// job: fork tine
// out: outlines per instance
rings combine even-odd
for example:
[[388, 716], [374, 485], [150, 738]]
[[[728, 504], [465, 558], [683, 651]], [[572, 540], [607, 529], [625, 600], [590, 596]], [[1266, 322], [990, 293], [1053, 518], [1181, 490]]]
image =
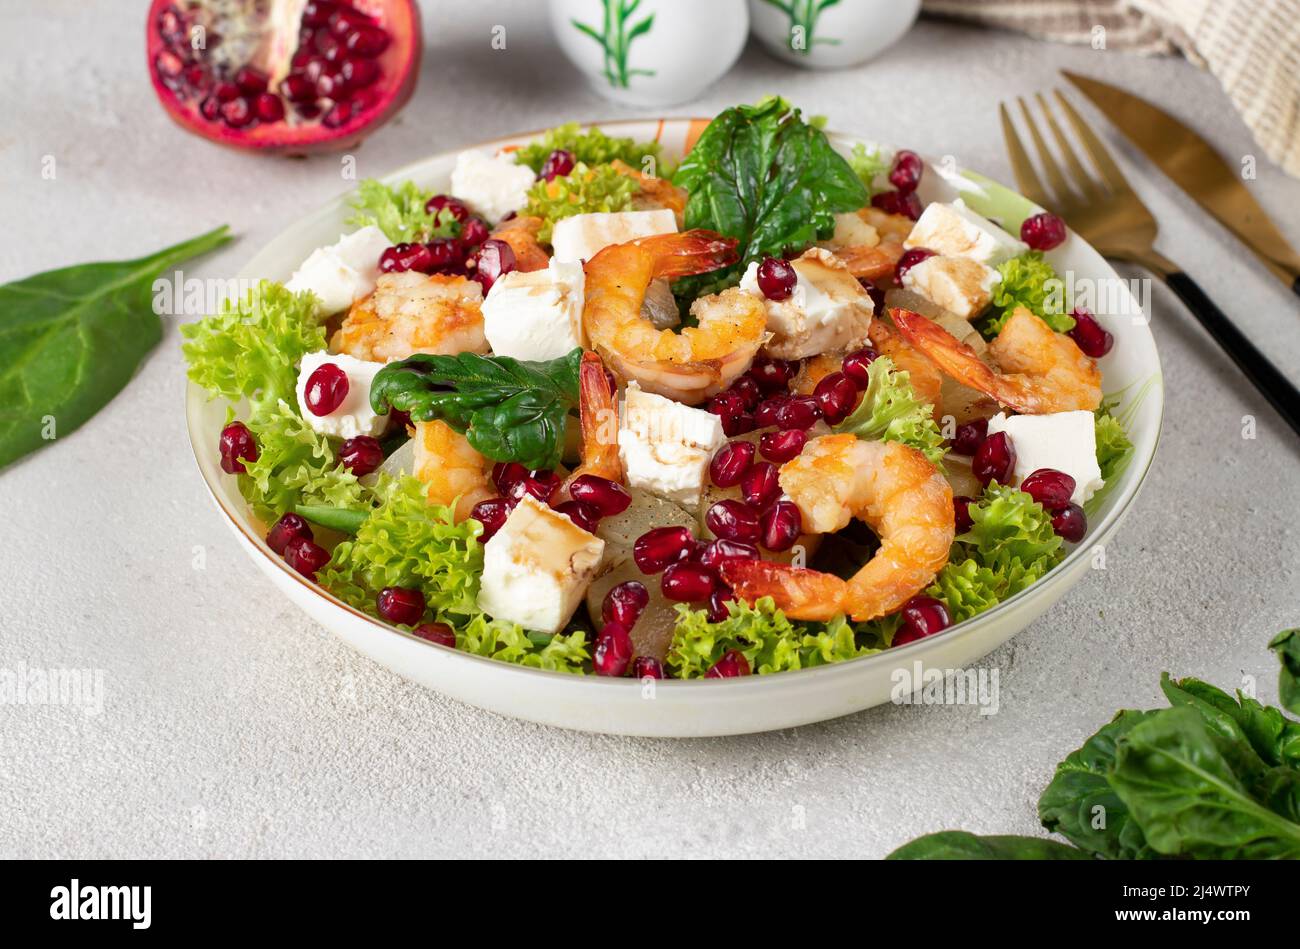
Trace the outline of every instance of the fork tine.
[[1055, 96], [1065, 113], [1068, 120], [1083, 143], [1096, 167], [1109, 187], [1116, 192], [1132, 191], [1129, 184], [1119, 168], [1101, 141], [1089, 127], [1060, 90], [1054, 90]]
[[1019, 190], [1029, 199], [1040, 206], [1047, 207], [1050, 203], [1041, 182], [1017, 133], [1004, 103], [999, 103], [999, 111], [1004, 139]]
[[1063, 205], [1073, 201], [1075, 191], [1070, 186], [1055, 158], [1045, 141], [1025, 101], [1022, 97], [1018, 102], [1044, 168], [1053, 189], [1057, 194], [1059, 203]]
[[1087, 200], [1096, 200], [1102, 196], [1104, 190], [1097, 183], [1080, 161], [1074, 147], [1065, 135], [1056, 120], [1054, 114], [1041, 93], [1036, 93], [1036, 99], [1044, 114], [1047, 123], [1075, 179], [1078, 189]]

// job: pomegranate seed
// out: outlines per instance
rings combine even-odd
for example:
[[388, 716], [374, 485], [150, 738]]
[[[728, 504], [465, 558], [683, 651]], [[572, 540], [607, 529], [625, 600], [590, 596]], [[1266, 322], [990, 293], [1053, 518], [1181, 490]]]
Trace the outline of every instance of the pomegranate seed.
[[595, 475], [581, 475], [573, 480], [569, 487], [570, 496], [593, 507], [601, 517], [615, 516], [625, 511], [631, 503], [631, 495], [624, 486], [616, 482]]
[[786, 389], [798, 371], [799, 367], [798, 361], [760, 358], [755, 360], [747, 374], [758, 382], [761, 389], [765, 392], [775, 392]]
[[858, 385], [842, 372], [832, 372], [818, 381], [813, 394], [823, 418], [830, 424], [837, 424], [845, 419], [854, 409], [858, 395]]
[[644, 584], [634, 580], [618, 583], [607, 592], [602, 603], [602, 619], [604, 623], [617, 622], [626, 628], [631, 629], [649, 602], [649, 593]]
[[454, 630], [450, 625], [440, 622], [426, 622], [415, 626], [411, 631], [415, 636], [430, 642], [452, 648], [456, 648], [456, 638]]
[[789, 397], [775, 412], [775, 420], [778, 427], [783, 430], [805, 430], [811, 427], [820, 417], [821, 413], [815, 398], [810, 396], [802, 395]]
[[717, 678], [747, 676], [751, 672], [749, 663], [741, 652], [733, 649], [724, 654], [705, 674], [703, 678]]
[[799, 509], [792, 500], [778, 500], [763, 513], [760, 520], [762, 545], [768, 549], [777, 552], [790, 549], [802, 532], [802, 518]]
[[753, 462], [756, 450], [752, 442], [728, 442], [716, 452], [710, 463], [710, 478], [717, 487], [727, 488], [738, 485], [745, 472]]
[[871, 205], [890, 214], [902, 215], [914, 221], [918, 220], [922, 213], [922, 209], [919, 199], [914, 192], [904, 193], [897, 191], [883, 191], [871, 197]]
[[968, 456], [974, 455], [987, 436], [988, 418], [977, 418], [961, 424], [956, 428], [952, 442], [952, 449], [955, 453]]
[[214, 96], [209, 96], [201, 102], [199, 109], [202, 116], [209, 121], [214, 121], [219, 118], [221, 102]]
[[704, 545], [698, 557], [698, 563], [705, 568], [717, 573], [725, 562], [736, 560], [757, 560], [762, 555], [754, 544], [726, 539], [719, 539]]
[[269, 532], [266, 539], [268, 546], [278, 555], [283, 556], [288, 543], [301, 537], [310, 540], [314, 539], [312, 530], [306, 521], [295, 513], [290, 512], [283, 515], [278, 519]]
[[642, 679], [664, 679], [665, 675], [662, 663], [653, 657], [641, 656], [632, 661], [631, 674], [633, 678]]
[[169, 80], [174, 80], [180, 77], [186, 66], [185, 60], [173, 50], [164, 49], [155, 57], [155, 68], [160, 77]]
[[346, 372], [335, 363], [322, 363], [309, 376], [305, 387], [304, 400], [309, 411], [319, 417], [327, 416], [338, 409], [344, 401], [349, 391], [350, 385]]
[[444, 194], [432, 196], [427, 202], [425, 207], [426, 213], [433, 214], [447, 210], [456, 221], [463, 222], [470, 217], [471, 213], [466, 205], [458, 199]]
[[502, 495], [508, 495], [512, 487], [518, 482], [529, 476], [529, 469], [516, 462], [499, 462], [493, 465], [491, 476], [494, 483]]
[[593, 506], [577, 500], [567, 500], [555, 506], [555, 511], [568, 517], [576, 525], [589, 533], [594, 534], [599, 524], [600, 514]]
[[344, 36], [358, 29], [371, 26], [373, 22], [370, 17], [358, 10], [349, 6], [337, 7], [328, 20], [328, 25], [331, 32], [340, 37]]
[[970, 513], [970, 507], [975, 502], [973, 498], [966, 496], [953, 496], [955, 529], [957, 534], [962, 534], [970, 530], [973, 525], [973, 519]]
[[327, 111], [321, 121], [326, 128], [338, 128], [347, 124], [352, 118], [353, 107], [348, 102], [337, 102]]
[[754, 430], [756, 426], [754, 418], [750, 413], [742, 413], [737, 415], [725, 416], [720, 420], [724, 434], [728, 437], [735, 437]]
[[1067, 235], [1065, 223], [1061, 218], [1048, 212], [1041, 212], [1026, 219], [1022, 224], [1020, 230], [1020, 237], [1032, 250], [1047, 251], [1059, 246], [1065, 241]]
[[1078, 504], [1070, 503], [1055, 513], [1052, 518], [1052, 525], [1055, 532], [1069, 543], [1078, 543], [1085, 535], [1087, 528], [1087, 521], [1085, 512]]
[[794, 291], [798, 281], [797, 273], [791, 264], [784, 260], [767, 256], [757, 267], [757, 285], [767, 299], [774, 301], [782, 301], [788, 299]]
[[762, 399], [762, 391], [756, 380], [749, 376], [741, 376], [726, 390], [738, 394], [742, 400], [746, 411], [751, 411], [756, 408]]
[[915, 152], [908, 150], [899, 150], [895, 156], [887, 179], [901, 194], [910, 194], [916, 190], [922, 177], [923, 169], [923, 162]]
[[789, 398], [788, 394], [772, 397], [760, 403], [754, 413], [755, 424], [759, 428], [767, 428], [777, 426], [777, 413]]
[[383, 461], [383, 450], [379, 440], [371, 436], [361, 435], [347, 439], [342, 443], [339, 454], [340, 461], [354, 476], [361, 477], [375, 471]]
[[255, 462], [259, 456], [259, 450], [254, 437], [246, 425], [238, 421], [233, 421], [222, 429], [219, 439], [220, 464], [223, 471], [230, 474], [244, 474], [246, 470], [244, 462]]
[[357, 90], [371, 85], [379, 78], [380, 72], [379, 66], [371, 59], [346, 58], [341, 62], [340, 74], [348, 90]]
[[1062, 510], [1071, 503], [1071, 499], [1076, 487], [1076, 482], [1073, 477], [1058, 470], [1044, 468], [1037, 469], [1023, 479], [1019, 489], [1027, 493], [1047, 510], [1054, 512]]
[[264, 92], [256, 97], [254, 104], [254, 111], [259, 121], [266, 122], [273, 122], [283, 120], [285, 112], [284, 105], [280, 98], [273, 94]]
[[160, 36], [170, 45], [179, 45], [185, 38], [185, 21], [177, 8], [174, 4], [166, 7], [159, 14], [157, 22], [157, 29]]
[[867, 278], [858, 278], [859, 283], [873, 304], [873, 313], [877, 315], [883, 314], [886, 305], [884, 291], [873, 281]]
[[716, 580], [712, 572], [700, 565], [686, 562], [672, 564], [666, 568], [661, 578], [661, 591], [664, 597], [671, 600], [693, 602], [704, 600], [713, 592]]
[[559, 478], [550, 471], [534, 470], [525, 477], [513, 483], [510, 488], [507, 495], [512, 500], [518, 500], [527, 495], [543, 503], [547, 502], [559, 485]]
[[1014, 471], [1016, 454], [1013, 442], [1005, 432], [997, 432], [987, 437], [976, 452], [972, 460], [972, 473], [984, 486], [995, 480], [1003, 484], [1009, 484]]
[[476, 268], [472, 275], [482, 286], [485, 295], [489, 292], [496, 281], [503, 275], [516, 269], [516, 256], [509, 244], [502, 240], [494, 239], [484, 240], [475, 255]]
[[872, 347], [865, 347], [848, 354], [842, 361], [841, 371], [861, 390], [865, 390], [869, 384], [869, 367], [880, 354]]
[[724, 419], [744, 413], [746, 408], [744, 396], [739, 392], [732, 390], [724, 390], [716, 394], [711, 398], [706, 410]]
[[765, 433], [760, 437], [759, 450], [762, 456], [772, 462], [783, 463], [795, 457], [803, 450], [808, 438], [806, 431], [798, 429], [790, 429]]
[[575, 155], [565, 150], [554, 150], [546, 158], [538, 175], [541, 180], [550, 181], [557, 177], [567, 176], [572, 172], [576, 164]]
[[395, 273], [409, 271], [429, 273], [435, 269], [436, 257], [428, 245], [420, 243], [407, 243], [403, 242], [385, 249], [380, 255], [379, 268], [382, 273]]
[[756, 509], [762, 511], [780, 496], [779, 472], [775, 465], [768, 462], [757, 462], [746, 471], [741, 482], [742, 495], [747, 503]]
[[427, 605], [424, 593], [418, 589], [389, 586], [380, 591], [377, 598], [377, 611], [382, 618], [391, 623], [413, 626], [418, 623], [425, 611]]
[[694, 548], [694, 537], [688, 528], [679, 526], [655, 528], [643, 534], [635, 541], [633, 552], [634, 560], [641, 572], [647, 574], [659, 573], [669, 565], [685, 559], [690, 556]]
[[916, 247], [905, 251], [900, 258], [895, 269], [895, 281], [901, 285], [905, 275], [912, 267], [926, 259], [936, 256], [934, 251], [921, 247]]
[[241, 97], [223, 103], [219, 109], [222, 120], [229, 126], [233, 128], [242, 128], [250, 124], [255, 118], [253, 110], [248, 100]]
[[304, 8], [301, 21], [304, 25], [313, 27], [326, 25], [330, 16], [336, 9], [336, 4], [330, 0], [308, 0]]
[[610, 622], [605, 624], [597, 635], [593, 652], [593, 668], [596, 674], [604, 676], [619, 677], [625, 675], [631, 662], [634, 648], [628, 628], [617, 622]]
[[315, 88], [313, 83], [308, 81], [305, 77], [299, 74], [290, 74], [280, 84], [280, 93], [291, 102], [303, 102], [312, 100], [315, 96]]
[[490, 230], [486, 222], [481, 217], [473, 216], [462, 222], [458, 238], [463, 249], [468, 253], [468, 248], [476, 247], [483, 244], [489, 238]]
[[431, 257], [431, 266], [433, 271], [440, 271], [459, 266], [464, 262], [463, 247], [456, 238], [436, 238], [424, 245]]
[[224, 103], [234, 100], [239, 96], [239, 90], [238, 86], [230, 82], [220, 82], [213, 86], [213, 94], [219, 102]]
[[485, 543], [493, 537], [500, 529], [504, 525], [515, 505], [510, 499], [500, 497], [484, 500], [475, 505], [471, 511], [470, 517], [483, 525], [483, 531], [480, 537], [480, 541]]
[[284, 558], [289, 566], [305, 577], [314, 581], [316, 577], [316, 573], [330, 561], [330, 553], [306, 537], [299, 537], [289, 542], [285, 547]]
[[344, 45], [348, 51], [362, 57], [377, 57], [388, 47], [390, 40], [389, 34], [382, 29], [374, 26], [362, 26], [346, 34]]
[[1114, 336], [1102, 327], [1097, 319], [1087, 310], [1081, 307], [1075, 309], [1071, 315], [1075, 320], [1075, 326], [1067, 333], [1085, 355], [1095, 359], [1103, 357], [1110, 352], [1114, 344]]
[[268, 82], [267, 75], [251, 67], [243, 66], [234, 74], [234, 82], [244, 94], [251, 95], [257, 95], [266, 91]]
[[755, 510], [739, 499], [724, 499], [713, 504], [706, 513], [705, 524], [712, 533], [719, 538], [749, 543], [758, 541], [760, 534], [759, 516]]
[[328, 61], [338, 60], [344, 51], [341, 40], [326, 29], [313, 34], [312, 45], [316, 52]]
[[944, 603], [931, 597], [918, 595], [907, 602], [900, 612], [902, 626], [895, 634], [892, 642], [894, 646], [900, 646], [940, 632], [951, 625], [951, 619], [947, 608]]
[[707, 607], [707, 619], [713, 623], [722, 622], [729, 618], [730, 612], [727, 605], [729, 601], [733, 601], [735, 596], [734, 591], [727, 587], [720, 587], [710, 594]]

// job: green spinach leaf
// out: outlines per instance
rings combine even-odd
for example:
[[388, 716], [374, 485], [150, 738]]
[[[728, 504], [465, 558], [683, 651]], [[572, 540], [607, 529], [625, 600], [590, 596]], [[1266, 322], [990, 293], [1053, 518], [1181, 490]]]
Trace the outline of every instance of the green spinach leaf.
[[1276, 654], [1281, 664], [1279, 676], [1279, 697], [1282, 705], [1294, 714], [1300, 715], [1300, 629], [1293, 628], [1283, 631], [1270, 641], [1269, 646]]
[[386, 366], [375, 376], [371, 392], [372, 407], [382, 413], [390, 407], [407, 412], [416, 421], [439, 419], [466, 435], [470, 445], [492, 461], [516, 461], [530, 468], [553, 468], [560, 462], [568, 413], [578, 405], [578, 372], [582, 354], [580, 347], [563, 357], [551, 361], [534, 362], [464, 353], [454, 356], [418, 354]]
[[1193, 677], [1174, 681], [1165, 672], [1161, 678], [1161, 688], [1172, 706], [1190, 706], [1200, 712], [1208, 725], [1226, 739], [1248, 745], [1267, 765], [1300, 768], [1300, 724], [1285, 717], [1278, 709], [1266, 706], [1240, 693], [1235, 701], [1228, 693]]
[[885, 858], [889, 860], [1088, 860], [1093, 858], [1086, 852], [1049, 839], [1008, 835], [980, 836], [962, 831], [943, 831], [916, 838], [892, 852]]
[[153, 305], [155, 279], [170, 267], [228, 242], [228, 228], [223, 227], [137, 260], [83, 264], [40, 273], [0, 287], [0, 427], [0, 468], [82, 425], [122, 389], [163, 334], [161, 320]]

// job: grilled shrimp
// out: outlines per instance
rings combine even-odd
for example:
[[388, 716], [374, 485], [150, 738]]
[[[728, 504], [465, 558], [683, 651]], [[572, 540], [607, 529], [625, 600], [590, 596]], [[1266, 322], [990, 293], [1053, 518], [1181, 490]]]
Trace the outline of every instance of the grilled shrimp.
[[898, 262], [904, 251], [903, 242], [910, 232], [913, 222], [901, 215], [890, 214], [873, 207], [865, 207], [856, 211], [836, 216], [836, 227], [831, 239], [820, 244], [843, 262], [855, 277], [879, 280], [893, 276]]
[[908, 343], [897, 330], [888, 325], [886, 321], [877, 319], [872, 323], [868, 334], [872, 344], [881, 355], [889, 357], [898, 369], [907, 371], [913, 390], [924, 401], [932, 404], [936, 419], [942, 415], [941, 395], [944, 379], [937, 365], [917, 348]]
[[451, 355], [467, 351], [481, 353], [488, 352], [481, 311], [482, 293], [479, 283], [459, 276], [429, 275], [408, 271], [381, 275], [372, 294], [355, 303], [331, 340], [331, 350], [366, 360], [384, 362], [420, 353]]
[[955, 532], [952, 489], [939, 470], [917, 450], [895, 442], [863, 441], [850, 434], [825, 435], [810, 441], [801, 454], [781, 468], [780, 485], [801, 511], [805, 531], [824, 534], [842, 529], [856, 516], [879, 535], [880, 549], [851, 579], [770, 561], [734, 560], [723, 563], [723, 577], [737, 595], [751, 602], [768, 595], [791, 618], [825, 621], [843, 613], [860, 622], [893, 613], [929, 585], [948, 559]]
[[566, 480], [562, 489], [563, 497], [568, 499], [568, 486], [580, 475], [593, 475], [619, 483], [625, 483], [624, 472], [618, 445], [619, 419], [617, 393], [611, 386], [601, 359], [596, 353], [588, 351], [583, 354], [579, 372], [579, 402], [580, 426], [582, 435], [581, 462]]
[[490, 237], [505, 241], [512, 249], [516, 258], [516, 270], [523, 272], [530, 272], [547, 268], [550, 257], [540, 244], [538, 235], [543, 224], [542, 218], [528, 215], [518, 215], [499, 224], [491, 233]]
[[478, 502], [497, 495], [490, 481], [491, 462], [469, 444], [465, 436], [457, 432], [443, 421], [435, 419], [427, 422], [414, 422], [412, 474], [425, 485], [429, 504], [455, 505], [455, 519], [460, 521], [466, 518]]
[[677, 187], [668, 180], [644, 173], [619, 159], [615, 159], [610, 163], [612, 168], [619, 173], [636, 181], [641, 190], [633, 199], [633, 206], [639, 210], [662, 208], [673, 210], [680, 228], [683, 222], [687, 196], [685, 190]]
[[1043, 414], [1075, 410], [1095, 410], [1101, 401], [1101, 376], [1094, 360], [1082, 353], [1072, 339], [1051, 329], [1046, 323], [1025, 308], [1016, 309], [987, 349], [998, 370], [981, 361], [974, 351], [927, 318], [901, 308], [890, 311], [896, 325], [904, 337], [954, 379], [1023, 414]]
[[693, 405], [723, 389], [746, 370], [766, 338], [767, 312], [759, 299], [736, 288], [695, 300], [691, 310], [699, 325], [678, 332], [657, 329], [641, 312], [649, 281], [707, 272], [736, 262], [736, 242], [709, 231], [695, 230], [682, 233], [658, 235], [604, 248], [585, 264], [586, 283], [583, 325], [591, 345], [617, 374], [627, 380], [635, 380], [646, 390]]

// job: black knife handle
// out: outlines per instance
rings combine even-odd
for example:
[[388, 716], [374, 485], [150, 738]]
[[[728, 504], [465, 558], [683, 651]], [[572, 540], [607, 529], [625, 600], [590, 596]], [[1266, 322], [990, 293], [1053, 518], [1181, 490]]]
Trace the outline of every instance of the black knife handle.
[[1165, 278], [1168, 285], [1243, 373], [1267, 399], [1293, 431], [1300, 435], [1300, 391], [1255, 347], [1187, 274], [1174, 271]]

